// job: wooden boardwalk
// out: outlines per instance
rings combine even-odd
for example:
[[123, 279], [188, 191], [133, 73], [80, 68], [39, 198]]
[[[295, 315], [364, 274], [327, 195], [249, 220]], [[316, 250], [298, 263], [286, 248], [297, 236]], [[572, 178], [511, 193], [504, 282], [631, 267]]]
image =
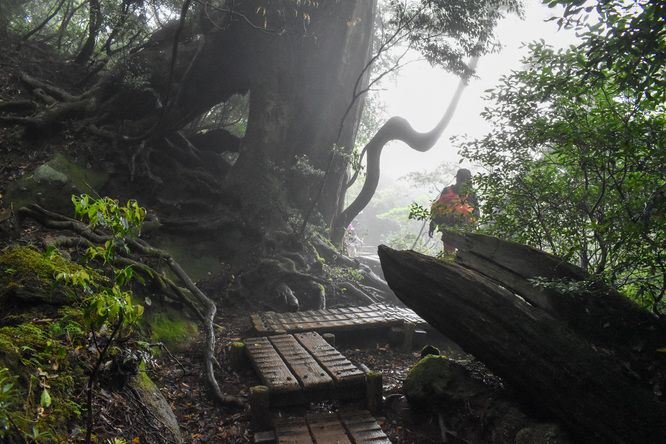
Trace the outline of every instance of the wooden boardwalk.
[[332, 444], [336, 443], [343, 444], [390, 444], [390, 441], [374, 418], [368, 411], [363, 410], [354, 412], [336, 413], [309, 414], [304, 417], [290, 418], [282, 418], [275, 421], [275, 431], [259, 433], [255, 435], [255, 443], [302, 444]]
[[258, 333], [267, 335], [302, 332], [306, 331], [329, 332], [347, 331], [395, 326], [406, 322], [413, 323], [420, 327], [426, 327], [426, 322], [410, 309], [380, 304], [373, 305], [289, 313], [277, 313], [271, 312], [259, 313], [251, 315], [252, 324]]
[[263, 384], [269, 388], [271, 405], [287, 405], [321, 399], [350, 399], [365, 396], [365, 374], [315, 332], [308, 332], [290, 335], [283, 334], [266, 337], [249, 338], [245, 340], [247, 353]]
[[[425, 321], [409, 309], [379, 304], [375, 305], [291, 313], [278, 313], [268, 312], [251, 315], [251, 319], [258, 336], [244, 340], [246, 352], [263, 385], [268, 387], [271, 406], [283, 406], [325, 399], [363, 399], [366, 395], [365, 374], [325, 340], [319, 333], [353, 333], [359, 330], [377, 329], [378, 332], [408, 323], [421, 327], [427, 327]], [[274, 430], [255, 434], [255, 443], [306, 444], [390, 444], [389, 440], [370, 413], [363, 410], [343, 413], [309, 414], [304, 417], [274, 419]]]

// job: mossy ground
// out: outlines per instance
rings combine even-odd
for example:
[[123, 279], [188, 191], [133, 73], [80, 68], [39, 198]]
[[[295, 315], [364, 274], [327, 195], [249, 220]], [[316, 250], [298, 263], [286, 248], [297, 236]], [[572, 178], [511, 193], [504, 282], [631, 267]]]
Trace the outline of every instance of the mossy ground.
[[[0, 369], [4, 386], [9, 388], [0, 397], [0, 436], [18, 442], [69, 442], [75, 435], [85, 433], [87, 385], [90, 377], [90, 368], [99, 356], [98, 349], [104, 342], [95, 331], [96, 342], [92, 341], [92, 334], [84, 325], [83, 296], [80, 289], [66, 287], [57, 283], [56, 276], [60, 273], [72, 273], [83, 270], [98, 280], [105, 279], [92, 270], [69, 261], [57, 254], [47, 256], [35, 247], [8, 247], [0, 253]], [[163, 342], [173, 344], [196, 334], [196, 326], [185, 321], [176, 322], [176, 313], [169, 312], [170, 317], [156, 316], [156, 336]], [[118, 347], [111, 347], [107, 361], [111, 363], [126, 357]], [[103, 374], [99, 381], [120, 379]]]
[[[31, 246], [15, 246], [7, 248], [0, 252], [0, 314], [3, 324], [18, 322], [30, 313], [48, 313], [55, 307], [77, 303], [77, 290], [57, 283], [55, 277], [60, 273], [75, 273], [84, 269], [79, 265], [65, 259], [57, 254], [47, 258], [44, 253]], [[90, 271], [91, 276], [97, 279], [102, 279], [100, 275]]]
[[[80, 320], [73, 316], [70, 310], [65, 309], [57, 313], [58, 318], [36, 319], [30, 322], [0, 328], [0, 368], [6, 368], [14, 381], [13, 401], [4, 413], [9, 414], [18, 427], [31, 435], [35, 429], [44, 434], [38, 442], [63, 442], [68, 435], [81, 424], [83, 406], [85, 402], [81, 389], [87, 379], [85, 373], [86, 364], [89, 360], [88, 352], [81, 344], [88, 342], [80, 325]], [[18, 435], [17, 430], [11, 429], [14, 436]]]
[[41, 282], [52, 285], [54, 276], [60, 272], [65, 272], [72, 273], [82, 269], [82, 267], [65, 259], [58, 255], [48, 258], [44, 254], [33, 247], [29, 246], [11, 246], [0, 252], [0, 283], [3, 289], [23, 283], [28, 279], [37, 279]]

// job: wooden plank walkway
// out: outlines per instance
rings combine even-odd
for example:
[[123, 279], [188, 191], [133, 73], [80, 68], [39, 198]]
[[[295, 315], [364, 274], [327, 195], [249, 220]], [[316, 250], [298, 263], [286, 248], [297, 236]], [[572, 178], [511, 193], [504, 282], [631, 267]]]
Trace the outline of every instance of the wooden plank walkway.
[[306, 416], [306, 421], [313, 441], [317, 443], [328, 443], [351, 444], [351, 442], [347, 436], [345, 428], [337, 415], [333, 414], [310, 414]]
[[272, 405], [285, 405], [321, 399], [344, 399], [359, 398], [365, 395], [365, 374], [315, 332], [295, 335], [276, 335], [268, 337], [249, 338], [244, 341], [249, 359], [263, 384], [268, 387]]
[[390, 444], [391, 442], [383, 432], [373, 416], [366, 410], [336, 414], [336, 413], [309, 414], [304, 417], [276, 419], [274, 423], [275, 427], [274, 432], [264, 432], [255, 435], [255, 443], [302, 444], [310, 444], [314, 443], [321, 444]]
[[278, 443], [299, 444], [311, 444], [312, 440], [308, 428], [305, 418], [290, 418], [282, 421], [279, 427], [276, 427], [275, 432], [275, 436]]
[[407, 322], [413, 323], [420, 327], [424, 327], [428, 324], [411, 309], [380, 304], [373, 305], [289, 313], [280, 313], [268, 312], [252, 314], [251, 319], [253, 326], [259, 334], [279, 334], [309, 331], [329, 332], [386, 327], [397, 325]]
[[293, 335], [277, 335], [269, 338], [275, 348], [300, 383], [301, 387], [304, 392], [327, 392], [334, 387], [331, 376], [324, 370], [314, 358], [298, 341]]

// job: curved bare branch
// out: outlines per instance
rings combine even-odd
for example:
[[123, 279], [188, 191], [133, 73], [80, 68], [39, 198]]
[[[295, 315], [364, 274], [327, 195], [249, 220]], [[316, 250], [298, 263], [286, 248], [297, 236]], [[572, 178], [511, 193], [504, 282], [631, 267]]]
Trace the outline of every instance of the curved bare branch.
[[[416, 151], [425, 152], [432, 148], [439, 139], [450, 122], [453, 116], [467, 84], [467, 80], [461, 79], [443, 116], [434, 128], [430, 132], [422, 133], [415, 131], [408, 121], [401, 117], [393, 117], [386, 122], [365, 147], [367, 154], [367, 175], [363, 188], [355, 200], [341, 213], [336, 223], [336, 227], [346, 227], [369, 202], [376, 190], [380, 175], [380, 159], [382, 150], [387, 143], [394, 140], [400, 140]], [[468, 65], [472, 70], [476, 67], [479, 57], [473, 57]]]

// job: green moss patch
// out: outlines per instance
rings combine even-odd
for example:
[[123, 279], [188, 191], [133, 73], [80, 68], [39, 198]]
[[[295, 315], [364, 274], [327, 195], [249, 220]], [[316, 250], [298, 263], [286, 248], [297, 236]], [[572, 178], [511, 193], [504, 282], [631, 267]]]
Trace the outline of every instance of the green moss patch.
[[[190, 238], [184, 238], [173, 236], [158, 241], [156, 246], [170, 253], [192, 280], [196, 282], [206, 278], [213, 274], [222, 272], [223, 268], [221, 262], [217, 257], [219, 253], [213, 243], [208, 240], [200, 241]], [[173, 279], [176, 278], [169, 269], [166, 275]]]
[[145, 327], [149, 330], [150, 341], [154, 343], [162, 343], [170, 350], [183, 350], [188, 348], [192, 343], [198, 339], [198, 329], [196, 323], [187, 318], [180, 312], [172, 308], [163, 308], [162, 311], [150, 311], [145, 313], [142, 322]]
[[43, 303], [54, 304], [62, 304], [70, 301], [69, 292], [64, 287], [52, 288], [57, 274], [61, 272], [72, 273], [83, 269], [78, 265], [70, 262], [57, 255], [50, 259], [45, 257], [44, 254], [31, 247], [10, 247], [0, 252], [0, 308], [4, 305], [30, 304], [31, 305]]

